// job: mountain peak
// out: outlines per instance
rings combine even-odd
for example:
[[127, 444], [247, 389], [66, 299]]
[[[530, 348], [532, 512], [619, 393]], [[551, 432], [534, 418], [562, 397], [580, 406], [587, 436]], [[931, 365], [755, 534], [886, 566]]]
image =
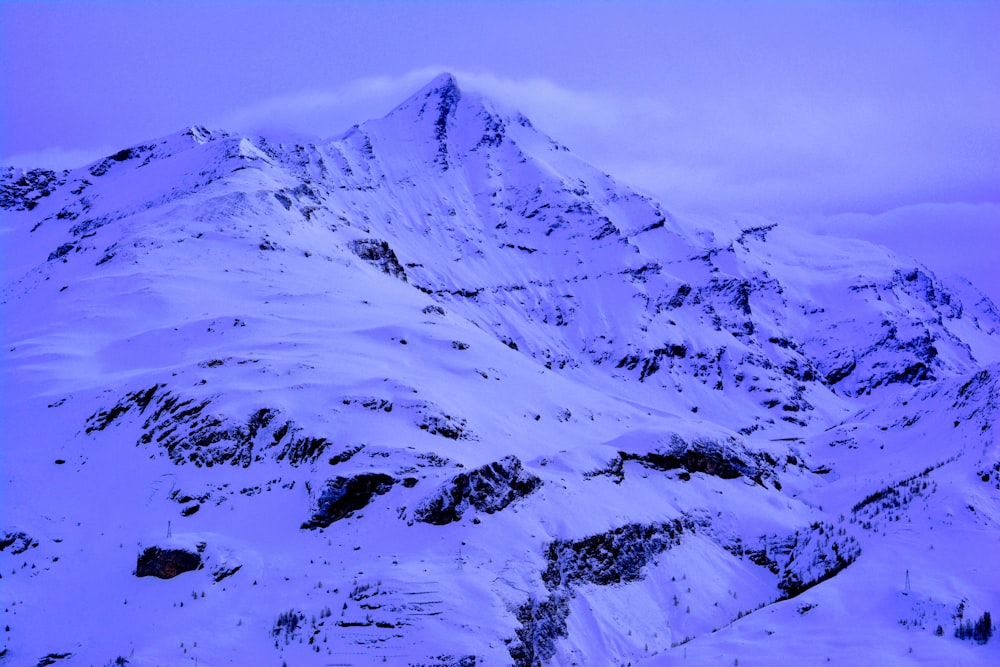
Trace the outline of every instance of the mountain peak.
[[457, 80], [455, 76], [449, 72], [442, 72], [433, 79], [425, 86], [424, 90], [433, 91], [453, 89], [457, 92], [459, 88]]
[[497, 110], [499, 106], [478, 93], [467, 93], [461, 90], [453, 74], [445, 72], [437, 76], [395, 108], [381, 120], [364, 124], [370, 129], [377, 127], [376, 134], [398, 136], [397, 145], [415, 140], [419, 143], [428, 139], [426, 145], [431, 151], [426, 157], [443, 171], [452, 168], [454, 157], [472, 147], [465, 145], [470, 140], [474, 145], [487, 128], [503, 128], [504, 122]]
[[434, 164], [443, 171], [447, 171], [461, 161], [461, 156], [488, 146], [496, 148], [513, 140], [521, 149], [528, 145], [541, 145], [551, 148], [560, 148], [553, 140], [538, 131], [523, 114], [477, 90], [462, 89], [453, 73], [443, 72], [435, 77], [382, 118], [362, 124], [362, 133], [375, 138], [375, 144], [387, 141], [395, 146], [420, 145], [425, 152], [422, 159]]
[[455, 77], [451, 73], [443, 72], [436, 77], [390, 112], [386, 117], [407, 116], [415, 114], [416, 118], [421, 119], [428, 113], [440, 124], [450, 116], [454, 116], [455, 110], [462, 97], [462, 92]]

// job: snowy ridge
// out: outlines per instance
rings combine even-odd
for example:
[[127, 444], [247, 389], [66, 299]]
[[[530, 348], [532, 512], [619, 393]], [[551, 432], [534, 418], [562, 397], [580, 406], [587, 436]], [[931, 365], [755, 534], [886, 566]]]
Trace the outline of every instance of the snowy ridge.
[[523, 118], [442, 75], [387, 115], [314, 145], [191, 128], [68, 172], [5, 170], [0, 177], [3, 246], [3, 513], [0, 572], [9, 631], [2, 638], [3, 664], [179, 664], [305, 664], [520, 665], [721, 663], [772, 664], [780, 654], [799, 663], [993, 663], [997, 648], [953, 637], [963, 621], [1000, 608], [1000, 576], [983, 566], [998, 547], [1000, 453], [994, 440], [1000, 372], [1000, 314], [972, 285], [945, 285], [924, 268], [870, 244], [812, 236], [779, 226], [686, 221], [579, 160]]

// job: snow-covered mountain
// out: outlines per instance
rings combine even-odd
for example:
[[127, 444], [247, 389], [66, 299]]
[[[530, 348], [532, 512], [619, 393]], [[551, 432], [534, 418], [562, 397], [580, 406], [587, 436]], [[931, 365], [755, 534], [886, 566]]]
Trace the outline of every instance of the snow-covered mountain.
[[400, 665], [997, 664], [998, 645], [955, 637], [1000, 606], [1000, 450], [993, 436], [1000, 395], [1000, 312], [970, 285], [944, 285], [925, 268], [873, 245], [810, 235], [772, 224], [686, 220], [576, 158], [523, 117], [441, 76], [387, 115], [320, 144], [237, 135], [195, 127], [67, 172], [7, 168], [2, 174], [3, 324], [0, 570], [5, 622], [0, 664]]

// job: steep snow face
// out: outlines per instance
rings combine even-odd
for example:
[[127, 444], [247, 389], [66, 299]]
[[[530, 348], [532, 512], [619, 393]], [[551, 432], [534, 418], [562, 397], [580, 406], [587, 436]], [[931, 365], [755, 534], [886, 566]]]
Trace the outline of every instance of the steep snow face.
[[0, 650], [14, 664], [172, 664], [190, 658], [202, 664], [579, 664], [709, 662], [857, 663], [861, 655], [892, 663], [993, 663], [996, 647], [956, 639], [955, 627], [1000, 605], [1000, 576], [981, 566], [996, 550], [1000, 453], [993, 437], [1000, 373], [1000, 315], [971, 285], [946, 286], [924, 268], [872, 245], [804, 234], [780, 226], [686, 221], [579, 160], [524, 119], [442, 75], [387, 115], [315, 146], [192, 128], [67, 172], [5, 170], [0, 177], [3, 291], [1, 593], [9, 622]]
[[[738, 385], [747, 374], [770, 375], [772, 392], [781, 388], [784, 406], [800, 400], [800, 385], [838, 385], [837, 393], [859, 394], [885, 384], [918, 382], [939, 373], [967, 372], [979, 363], [998, 360], [992, 344], [979, 345], [981, 327], [996, 321], [996, 313], [971, 304], [973, 312], [962, 319], [962, 302], [919, 267], [896, 260], [876, 247], [847, 243], [833, 246], [816, 237], [797, 237], [790, 243], [767, 243], [770, 228], [703, 229], [676, 221], [660, 205], [615, 183], [611, 178], [581, 163], [515, 113], [499, 111], [491, 101], [459, 91], [453, 78], [444, 74], [385, 118], [358, 127], [343, 140], [368, 157], [364, 187], [405, 204], [384, 215], [361, 214], [409, 267], [410, 282], [427, 292], [476, 301], [466, 314], [547, 364], [576, 365], [583, 358], [636, 372], [642, 382], [665, 366], [685, 376], [702, 371], [714, 386]], [[935, 339], [968, 340], [980, 351], [978, 358], [960, 344], [952, 355], [938, 357]], [[430, 178], [446, 196], [428, 199], [419, 184]], [[811, 343], [809, 353], [798, 355], [789, 340]], [[441, 247], [450, 249], [453, 264], [442, 266]], [[781, 279], [769, 270], [777, 262]], [[898, 327], [912, 318], [915, 326]]]

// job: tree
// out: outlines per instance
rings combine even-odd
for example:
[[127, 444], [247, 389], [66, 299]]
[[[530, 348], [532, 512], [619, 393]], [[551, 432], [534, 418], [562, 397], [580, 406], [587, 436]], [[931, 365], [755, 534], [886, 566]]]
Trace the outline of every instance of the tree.
[[977, 621], [973, 630], [973, 639], [981, 644], [987, 643], [993, 634], [993, 627], [990, 611], [985, 611], [978, 621]]
[[987, 611], [974, 623], [970, 620], [960, 623], [955, 632], [955, 636], [960, 639], [971, 639], [981, 644], [987, 643], [993, 634], [993, 626], [990, 612]]

